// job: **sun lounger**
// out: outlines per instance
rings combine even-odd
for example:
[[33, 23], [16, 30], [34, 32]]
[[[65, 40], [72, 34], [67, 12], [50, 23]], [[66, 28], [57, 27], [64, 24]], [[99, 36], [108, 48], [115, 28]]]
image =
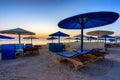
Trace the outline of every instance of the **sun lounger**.
[[1, 45], [1, 49], [2, 57], [1, 55], [2, 59], [2, 60], [15, 59], [15, 49], [14, 44], [5, 44]]
[[83, 62], [85, 60], [93, 63], [94, 62], [98, 60], [99, 58], [93, 55], [89, 54], [86, 53], [91, 53], [91, 50], [83, 50], [83, 52], [80, 51], [82, 50], [74, 50], [72, 51], [78, 53], [76, 54], [81, 54], [81, 58], [80, 56], [81, 60], [83, 59]]
[[103, 49], [95, 49], [95, 48], [91, 50], [90, 54], [95, 55], [95, 56], [104, 58], [105, 56], [106, 55], [110, 53], [105, 52], [100, 51]]
[[39, 54], [39, 48], [38, 47], [34, 47], [32, 48], [23, 48], [24, 56], [29, 55]]
[[25, 48], [32, 48], [34, 46], [31, 44], [25, 44]]
[[24, 44], [14, 44], [15, 48], [15, 51], [19, 51], [19, 50], [24, 48]]
[[79, 60], [74, 59], [78, 56], [80, 55], [78, 54], [73, 54], [69, 52], [58, 52], [57, 55], [58, 53], [58, 57], [59, 61], [66, 60], [71, 62], [74, 66], [75, 70], [78, 70], [79, 68], [84, 66], [84, 64]]

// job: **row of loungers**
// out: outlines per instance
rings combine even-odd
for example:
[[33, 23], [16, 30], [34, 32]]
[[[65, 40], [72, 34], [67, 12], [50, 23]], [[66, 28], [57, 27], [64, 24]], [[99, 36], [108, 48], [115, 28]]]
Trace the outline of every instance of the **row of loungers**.
[[58, 56], [58, 60], [61, 61], [65, 60], [69, 61], [74, 65], [74, 69], [77, 70], [80, 68], [85, 66], [86, 62], [92, 62], [92, 63], [100, 59], [101, 58], [105, 59], [104, 58], [104, 56], [108, 54], [107, 52], [103, 52], [99, 51], [102, 49], [95, 48], [91, 50], [83, 50], [82, 52], [79, 50], [74, 50], [71, 52], [67, 52], [65, 51], [61, 52], [57, 52]]
[[22, 44], [3, 44], [2, 46], [1, 44], [1, 49], [2, 57], [1, 55], [2, 59], [3, 60], [14, 59], [19, 56], [21, 55], [24, 56], [28, 55], [32, 55], [36, 53], [39, 54], [39, 49], [41, 46], [40, 45], [36, 45], [34, 46], [31, 44], [24, 44], [26, 45]]

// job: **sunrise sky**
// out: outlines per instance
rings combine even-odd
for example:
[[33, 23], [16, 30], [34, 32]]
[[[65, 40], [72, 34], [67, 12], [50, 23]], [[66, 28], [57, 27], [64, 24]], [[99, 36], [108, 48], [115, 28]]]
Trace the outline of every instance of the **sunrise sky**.
[[[69, 30], [61, 29], [58, 27], [58, 23], [62, 20], [69, 17], [76, 15], [90, 12], [105, 11], [111, 11], [116, 12], [120, 14], [120, 0], [0, 0], [0, 30], [3, 30], [17, 28], [17, 27], [25, 29], [36, 33], [36, 36], [41, 37], [48, 37], [49, 34], [59, 31], [59, 30], [69, 34], [72, 36], [76, 35], [80, 33], [80, 30]], [[114, 35], [120, 36], [120, 17], [115, 23], [108, 25], [95, 28], [87, 29], [86, 28], [85, 33], [90, 31], [97, 30], [105, 30], [114, 31], [115, 33]]]

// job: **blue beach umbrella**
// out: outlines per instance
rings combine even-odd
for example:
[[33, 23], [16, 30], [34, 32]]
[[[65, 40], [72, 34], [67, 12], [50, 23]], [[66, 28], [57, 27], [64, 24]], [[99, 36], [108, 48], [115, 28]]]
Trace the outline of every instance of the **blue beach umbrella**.
[[56, 32], [52, 34], [48, 35], [51, 36], [53, 36], [56, 37], [54, 36], [58, 37], [58, 43], [60, 43], [60, 37], [68, 37], [69, 35], [60, 31], [59, 31], [57, 32]]
[[74, 38], [77, 42], [82, 39], [79, 38]]
[[46, 39], [48, 40], [52, 40], [52, 42], [53, 44], [53, 40], [58, 38], [52, 37], [49, 38]]
[[0, 35], [0, 39], [15, 39], [12, 37], [2, 35]]
[[91, 40], [95, 40], [98, 39], [92, 36], [89, 36], [85, 38], [88, 40], [90, 40], [91, 43]]
[[114, 35], [115, 39], [117, 45], [117, 41], [120, 40], [120, 36], [115, 36]]
[[105, 35], [110, 35], [115, 33], [112, 31], [100, 30], [95, 30], [97, 31], [92, 31], [85, 33], [88, 35], [97, 36], [98, 37], [97, 41], [98, 40], [99, 43], [99, 40], [105, 40], [103, 39], [99, 39], [99, 35], [100, 36]]
[[115, 39], [115, 37], [107, 35], [102, 35], [104, 36], [100, 36], [99, 39], [101, 39], [105, 40], [105, 44], [106, 44], [106, 40], [109, 39]]
[[116, 40], [117, 39], [109, 39], [110, 42], [112, 42]]
[[[104, 36], [100, 36], [99, 39], [104, 39], [105, 41], [105, 46], [106, 44], [106, 40], [109, 39], [114, 39], [116, 38], [108, 35], [102, 35]], [[105, 50], [107, 50], [107, 47], [105, 47]]]
[[118, 19], [119, 15], [118, 13], [113, 12], [109, 12], [103, 11], [105, 12], [96, 12], [90, 13], [82, 14], [68, 18], [63, 20], [58, 23], [58, 25], [60, 28], [69, 29], [81, 29], [81, 52], [83, 52], [83, 33], [84, 31], [82, 30], [86, 29], [96, 27], [105, 25], [110, 24], [114, 22]]

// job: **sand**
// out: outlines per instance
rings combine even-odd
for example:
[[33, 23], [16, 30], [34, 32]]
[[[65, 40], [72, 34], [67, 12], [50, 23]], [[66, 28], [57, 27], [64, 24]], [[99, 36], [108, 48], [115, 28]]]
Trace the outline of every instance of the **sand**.
[[57, 59], [57, 55], [54, 53], [50, 52], [46, 49], [40, 49], [40, 51], [39, 55], [34, 56], [20, 57], [13, 60], [6, 60], [4, 61], [0, 60], [0, 80], [120, 80], [120, 70], [119, 72], [120, 66], [120, 48], [111, 48], [107, 50], [109, 51], [107, 52], [111, 53], [104, 58], [106, 59], [102, 59], [97, 61], [93, 63], [88, 63], [85, 67], [80, 69], [77, 71], [75, 71], [72, 64], [68, 62], [59, 62]]

